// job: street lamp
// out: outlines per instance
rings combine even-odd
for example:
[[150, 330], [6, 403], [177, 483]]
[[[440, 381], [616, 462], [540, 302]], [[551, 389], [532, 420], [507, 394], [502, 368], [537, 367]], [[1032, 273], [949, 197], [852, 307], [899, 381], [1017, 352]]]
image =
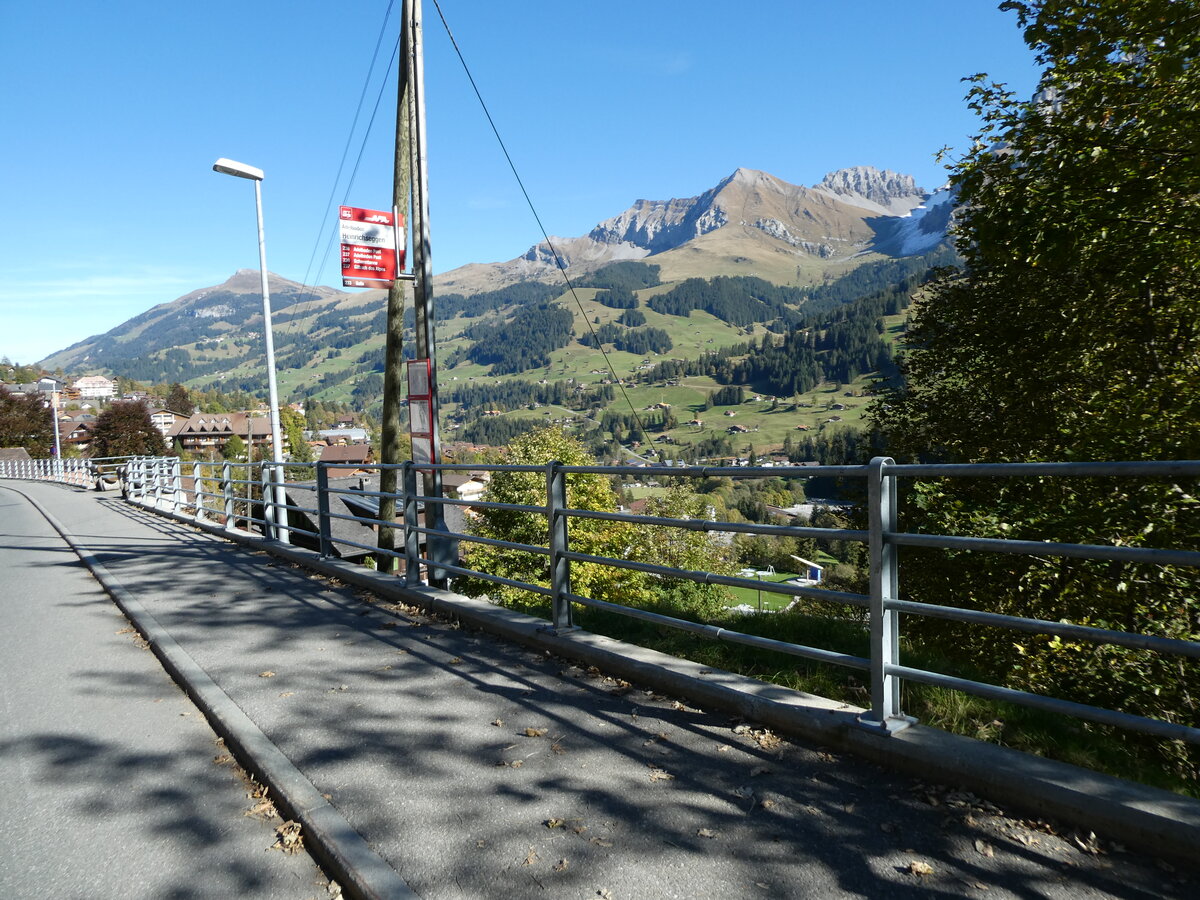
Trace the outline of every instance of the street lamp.
[[[275, 360], [265, 247], [261, 193], [261, 183], [264, 177], [264, 170], [221, 157], [213, 166], [214, 171], [254, 181], [258, 235], [268, 388], [273, 462], [282, 464], [283, 460]], [[279, 468], [272, 465], [271, 479], [275, 503], [275, 537], [286, 543], [288, 539], [286, 500]]]

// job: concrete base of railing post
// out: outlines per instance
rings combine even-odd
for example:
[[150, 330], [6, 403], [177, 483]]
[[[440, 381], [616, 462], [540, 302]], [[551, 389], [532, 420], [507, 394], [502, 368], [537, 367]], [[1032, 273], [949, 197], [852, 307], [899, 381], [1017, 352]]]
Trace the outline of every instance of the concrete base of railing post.
[[581, 631], [581, 626], [573, 625], [562, 627], [557, 627], [552, 624], [548, 624], [537, 629], [538, 633], [550, 636], [562, 636]]
[[918, 723], [918, 718], [906, 715], [889, 717], [881, 721], [872, 717], [869, 712], [856, 717], [856, 723], [858, 727], [878, 734], [891, 735], [901, 732]]

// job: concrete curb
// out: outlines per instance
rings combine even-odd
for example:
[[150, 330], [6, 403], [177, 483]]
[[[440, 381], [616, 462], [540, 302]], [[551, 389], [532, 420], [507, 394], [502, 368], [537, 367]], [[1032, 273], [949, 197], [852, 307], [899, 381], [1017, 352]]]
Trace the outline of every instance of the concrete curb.
[[300, 822], [306, 846], [343, 888], [347, 896], [367, 900], [416, 900], [417, 896], [390, 865], [381, 858], [262, 731], [209, 676], [120, 582], [58, 520], [35, 499], [19, 491], [65, 540], [147, 642], [168, 673], [202, 711], [212, 727], [222, 738], [239, 763], [270, 789], [276, 802], [291, 819]]
[[1058, 820], [1144, 852], [1195, 868], [1200, 844], [1200, 801], [1184, 796], [918, 724], [889, 736], [857, 725], [860, 709], [587, 632], [553, 633], [546, 621], [436, 588], [407, 589], [397, 578], [244, 532], [230, 531], [203, 520], [146, 506], [155, 512], [388, 598], [421, 606], [512, 641], [600, 668], [607, 673], [741, 717], [917, 777], [972, 790], [1006, 809]]

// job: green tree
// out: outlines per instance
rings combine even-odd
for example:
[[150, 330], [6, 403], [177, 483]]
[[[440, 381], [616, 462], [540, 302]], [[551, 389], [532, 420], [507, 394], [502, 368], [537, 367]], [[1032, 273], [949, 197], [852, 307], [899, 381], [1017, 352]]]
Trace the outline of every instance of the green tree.
[[[629, 558], [679, 569], [731, 576], [737, 569], [732, 548], [705, 532], [673, 527], [638, 525], [637, 529], [638, 541], [629, 553]], [[707, 620], [719, 615], [732, 598], [724, 587], [676, 578], [652, 579], [650, 596], [642, 604], [669, 615], [697, 620]], [[644, 515], [684, 520], [710, 518], [710, 504], [707, 497], [698, 495], [681, 485], [673, 485], [664, 494], [647, 499]]]
[[289, 407], [280, 407], [281, 428], [288, 446], [288, 454], [290, 462], [305, 464], [303, 468], [287, 468], [287, 480], [294, 481], [310, 480], [316, 475], [310, 464], [314, 459], [311, 447], [305, 439], [304, 434], [306, 421], [304, 417]]
[[46, 406], [41, 396], [36, 393], [24, 396], [16, 396], [0, 386], [0, 447], [13, 448], [23, 447], [33, 458], [46, 458], [51, 455], [54, 444], [54, 423], [52, 410]]
[[170, 387], [166, 400], [167, 409], [185, 416], [191, 416], [196, 408], [187, 389], [182, 384], [173, 383]]
[[90, 456], [94, 458], [143, 455], [148, 456], [166, 455], [167, 449], [162, 433], [152, 423], [148, 406], [144, 401], [115, 401], [97, 419], [92, 430], [92, 438], [89, 448]]
[[[581, 444], [557, 427], [523, 434], [513, 440], [503, 455], [503, 462], [515, 465], [544, 465], [553, 460], [569, 465], [595, 465], [595, 461]], [[571, 567], [573, 593], [620, 603], [647, 599], [646, 578], [640, 573], [576, 561]], [[462, 552], [466, 567], [532, 584], [549, 585], [548, 561], [545, 556], [502, 549], [480, 544], [467, 544]], [[546, 547], [548, 536], [547, 517], [542, 513], [507, 510], [483, 509], [471, 529], [478, 536]], [[586, 519], [570, 520], [570, 546], [579, 553], [622, 558], [635, 541], [635, 532], [631, 525]], [[544, 472], [507, 472], [496, 472], [483, 499], [493, 502], [542, 506], [546, 504], [546, 477]], [[607, 477], [596, 474], [574, 474], [567, 476], [567, 503], [573, 508], [615, 512], [617, 498]], [[533, 593], [479, 579], [455, 579], [456, 588], [471, 596], [486, 594], [506, 604], [527, 609], [540, 609], [543, 605]]]
[[[959, 195], [958, 248], [966, 267], [933, 283], [920, 300], [907, 342], [906, 385], [874, 406], [872, 415], [895, 455], [961, 462], [1200, 458], [1200, 29], [1200, 6], [1193, 0], [1042, 0], [1010, 3], [1044, 71], [1036, 97], [1024, 102], [982, 75], [973, 77], [968, 100], [983, 121], [973, 147], [954, 168], [951, 180]], [[1200, 539], [1200, 508], [1191, 485], [1173, 482], [1031, 480], [1017, 482], [925, 482], [913, 491], [908, 530], [1130, 545], [1194, 547]], [[1194, 640], [1199, 639], [1197, 575], [1174, 568], [914, 552], [922, 577], [908, 589], [919, 599]], [[927, 640], [1010, 684], [1200, 726], [1200, 672], [1169, 656], [1034, 638], [998, 641], [994, 632], [926, 623]], [[1197, 776], [1196, 752], [1165, 745], [1158, 748], [1191, 777]]]
[[246, 443], [239, 435], [233, 434], [222, 449], [221, 454], [224, 459], [232, 462], [241, 461], [246, 461], [247, 452]]

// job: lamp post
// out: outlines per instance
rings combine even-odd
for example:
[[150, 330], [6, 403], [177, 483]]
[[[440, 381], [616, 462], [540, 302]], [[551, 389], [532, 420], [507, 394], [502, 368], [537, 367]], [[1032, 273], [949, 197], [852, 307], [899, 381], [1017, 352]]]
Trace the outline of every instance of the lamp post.
[[54, 432], [54, 442], [55, 476], [59, 481], [63, 481], [64, 471], [62, 455], [59, 413], [59, 392], [57, 388], [51, 393], [52, 412]]
[[[264, 177], [263, 170], [222, 157], [213, 166], [213, 171], [254, 181], [264, 323], [265, 345], [273, 462], [282, 464], [283, 460], [275, 360], [265, 247], [261, 194], [261, 183]], [[286, 543], [288, 539], [286, 500], [279, 468], [273, 465], [270, 480], [272, 484], [275, 504], [274, 529], [276, 538]]]

